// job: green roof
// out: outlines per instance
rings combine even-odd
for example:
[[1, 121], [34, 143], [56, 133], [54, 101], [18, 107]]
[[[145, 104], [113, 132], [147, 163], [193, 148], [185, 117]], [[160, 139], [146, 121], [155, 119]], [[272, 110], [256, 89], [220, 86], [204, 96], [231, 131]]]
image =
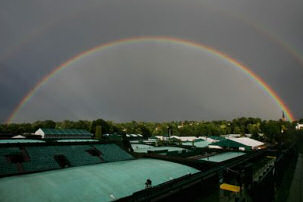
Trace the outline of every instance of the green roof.
[[245, 149], [249, 149], [251, 148], [243, 144], [227, 139], [225, 139], [218, 142], [212, 143], [209, 145], [214, 145], [227, 148], [235, 148], [244, 147]]
[[80, 129], [49, 129], [41, 128], [42, 131], [47, 135], [87, 135], [91, 136], [92, 134], [86, 130]]
[[59, 139], [61, 140], [56, 140], [56, 142], [99, 142], [99, 140], [93, 139]]
[[[29, 159], [21, 164], [23, 168], [24, 172], [31, 172], [51, 170], [60, 168], [60, 163], [58, 163], [54, 157], [57, 155], [64, 155], [64, 156], [71, 166], [80, 166], [96, 164], [108, 162], [120, 161], [134, 159], [130, 154], [123, 150], [116, 144], [101, 144], [71, 145], [44, 145], [39, 144], [35, 145], [30, 145], [26, 146], [21, 149], [17, 146], [11, 147], [0, 147], [0, 176], [10, 174], [15, 174], [20, 173], [17, 169], [17, 165], [6, 160], [6, 155], [18, 154], [22, 154], [25, 150], [29, 158]], [[100, 156], [92, 155], [87, 151], [92, 150], [96, 150], [100, 152]]]
[[[196, 142], [195, 140], [194, 145], [195, 147], [199, 148], [203, 148], [207, 147], [210, 143], [206, 141], [198, 141]], [[192, 142], [185, 142], [187, 143], [182, 143], [182, 145], [186, 145], [191, 146], [193, 145]]]
[[182, 152], [182, 150], [187, 150], [185, 149], [180, 147], [166, 146], [161, 146], [157, 147], [149, 145], [141, 144], [131, 144], [133, 149], [134, 149], [134, 152], [141, 153], [147, 153], [149, 151], [158, 151], [167, 150], [169, 152], [175, 151]]
[[207, 137], [210, 138], [214, 140], [225, 140], [225, 138], [220, 136], [211, 136]]
[[208, 157], [202, 158], [200, 160], [215, 162], [221, 162], [234, 158], [241, 156], [245, 154], [244, 152], [224, 152], [226, 153], [222, 153]]
[[0, 142], [0, 144], [5, 144], [20, 143], [44, 143], [44, 141], [43, 140], [27, 139], [1, 139]]
[[193, 145], [193, 142], [191, 141], [184, 141], [180, 144], [185, 145], [193, 146], [191, 145]]
[[65, 169], [18, 176], [6, 177], [0, 179], [0, 189], [1, 201], [6, 202], [13, 202], [18, 201], [29, 202], [52, 201], [70, 201], [77, 202], [88, 201], [95, 202], [110, 201], [130, 195], [145, 188], [145, 183], [147, 179], [151, 179], [154, 186], [185, 175], [200, 172], [193, 168], [179, 164], [166, 161], [151, 159], [139, 159], [137, 160], [132, 160], [108, 163], [70, 168]]

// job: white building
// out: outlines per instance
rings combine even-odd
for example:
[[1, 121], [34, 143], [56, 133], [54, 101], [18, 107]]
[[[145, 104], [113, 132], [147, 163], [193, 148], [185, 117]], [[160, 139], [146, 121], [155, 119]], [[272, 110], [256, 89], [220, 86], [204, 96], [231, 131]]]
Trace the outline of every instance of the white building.
[[296, 128], [296, 130], [300, 130], [303, 129], [303, 124], [297, 123]]
[[252, 150], [260, 149], [264, 147], [264, 143], [253, 139], [251, 138], [245, 137], [235, 138], [231, 137], [227, 137], [226, 139], [230, 139], [231, 140], [242, 144], [247, 146], [251, 147]]
[[14, 136], [11, 138], [18, 139], [25, 139], [27, 137], [20, 135], [16, 135], [18, 136]]

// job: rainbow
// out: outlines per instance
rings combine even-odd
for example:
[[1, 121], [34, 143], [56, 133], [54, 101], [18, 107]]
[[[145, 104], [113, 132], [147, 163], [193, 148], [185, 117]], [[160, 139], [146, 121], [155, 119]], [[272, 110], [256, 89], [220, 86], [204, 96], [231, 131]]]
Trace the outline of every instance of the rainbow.
[[232, 58], [226, 54], [206, 45], [189, 40], [171, 37], [155, 36], [144, 36], [140, 37], [135, 37], [122, 39], [106, 43], [100, 45], [78, 54], [56, 67], [49, 73], [42, 78], [22, 99], [7, 119], [6, 123], [10, 123], [15, 117], [18, 111], [30, 100], [37, 90], [47, 83], [49, 79], [50, 79], [64, 69], [70, 66], [77, 61], [97, 51], [104, 50], [104, 49], [123, 44], [131, 44], [141, 42], [149, 41], [168, 42], [172, 42], [177, 44], [184, 45], [195, 48], [206, 50], [210, 53], [223, 59], [234, 65], [244, 72], [247, 76], [253, 80], [270, 96], [271, 96], [284, 112], [288, 120], [291, 121], [295, 120], [293, 115], [290, 109], [286, 105], [283, 101], [273, 89], [264, 81], [257, 75], [247, 67], [242, 64], [236, 60]]

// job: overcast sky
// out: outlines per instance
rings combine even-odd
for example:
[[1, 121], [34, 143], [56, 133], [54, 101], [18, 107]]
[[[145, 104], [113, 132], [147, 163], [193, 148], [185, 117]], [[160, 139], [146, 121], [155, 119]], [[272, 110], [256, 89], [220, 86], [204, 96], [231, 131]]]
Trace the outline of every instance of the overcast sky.
[[[139, 36], [165, 36], [191, 40], [210, 46], [234, 58], [247, 66], [269, 84], [285, 102], [297, 119], [303, 116], [302, 94], [303, 62], [303, 12], [303, 2], [299, 0], [204, 0], [152, 0], [107, 0], [62, 0], [58, 1], [40, 0], [17, 1], [0, 0], [0, 7], [0, 121], [4, 122], [21, 100], [36, 83], [54, 68], [75, 55], [101, 44], [120, 39]], [[215, 57], [207, 52], [178, 44], [148, 41], [134, 44], [119, 45], [96, 53], [82, 59], [50, 79], [47, 84], [38, 90], [32, 98], [16, 115], [14, 121], [23, 122], [48, 119], [60, 120], [69, 119], [73, 120], [102, 118], [117, 121], [141, 120], [145, 121], [230, 119], [241, 116], [258, 116], [268, 119], [278, 119], [281, 114], [281, 109], [263, 90], [236, 67], [219, 57]]]

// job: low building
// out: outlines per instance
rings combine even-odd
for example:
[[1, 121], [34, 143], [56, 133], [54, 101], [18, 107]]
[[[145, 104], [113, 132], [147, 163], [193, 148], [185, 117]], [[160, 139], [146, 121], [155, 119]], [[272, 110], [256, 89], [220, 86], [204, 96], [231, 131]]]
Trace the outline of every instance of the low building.
[[242, 150], [242, 151], [246, 150], [250, 150], [251, 148], [251, 147], [235, 141], [230, 139], [222, 139], [224, 140], [220, 140], [220, 141], [209, 144], [209, 148], [214, 148], [231, 149]]
[[47, 129], [39, 128], [35, 133], [35, 135], [37, 135], [41, 136], [42, 139], [89, 139], [94, 135], [85, 130], [81, 129]]
[[181, 153], [186, 151], [188, 150], [180, 147], [172, 146], [158, 146], [158, 147], [150, 145], [142, 144], [131, 144], [132, 148], [133, 148], [134, 152], [139, 153], [156, 153], [164, 155], [166, 155], [171, 152]]
[[17, 139], [23, 139], [27, 137], [20, 135], [15, 135], [17, 136], [13, 136], [12, 138]]
[[247, 153], [241, 152], [224, 152], [222, 153], [221, 153], [205, 157], [204, 157], [198, 160], [200, 160], [213, 162], [217, 162], [216, 163], [225, 161], [245, 155]]
[[170, 136], [167, 134], [165, 134], [161, 136], [156, 136], [156, 138], [158, 138], [160, 140], [164, 141], [168, 141]]
[[187, 146], [193, 146], [197, 148], [207, 148], [211, 143], [202, 139], [197, 139], [193, 141], [186, 141], [182, 142], [182, 145]]
[[264, 148], [264, 143], [253, 139], [251, 138], [245, 137], [242, 137], [238, 138], [227, 138], [233, 141], [237, 142], [251, 148], [253, 150], [260, 149]]
[[224, 137], [229, 138], [233, 138], [246, 137], [250, 137], [248, 138], [252, 137], [252, 134], [246, 134], [248, 133], [244, 134], [231, 134], [221, 135]]
[[116, 133], [111, 133], [113, 134], [106, 134], [102, 135], [108, 140], [113, 141], [118, 141], [118, 142], [123, 140], [123, 138], [120, 134]]
[[127, 139], [131, 141], [136, 141], [143, 140], [143, 135], [139, 134], [126, 134]]
[[[42, 143], [29, 142], [9, 145], [4, 145], [0, 147], [0, 185], [1, 201], [11, 202], [20, 201], [26, 202], [49, 201], [71, 201], [75, 202], [90, 201], [98, 201], [102, 202], [113, 201], [155, 201], [192, 186], [199, 183], [201, 177], [196, 177], [202, 173], [197, 169], [181, 164], [163, 160], [144, 158], [137, 159], [117, 145], [112, 143], [81, 143], [73, 144], [60, 141], [55, 144], [41, 140], [34, 140]], [[10, 141], [20, 141], [15, 138]], [[145, 184], [149, 181], [148, 188]]]
[[204, 140], [210, 143], [218, 142], [225, 139], [224, 137], [218, 136], [207, 136], [202, 138], [204, 139]]
[[296, 128], [296, 130], [302, 130], [303, 128], [303, 124], [297, 123]]
[[201, 139], [203, 138], [199, 138], [194, 136], [170, 136], [173, 138], [179, 139], [180, 141], [185, 142], [192, 141], [190, 142], [197, 140], [197, 139]]

